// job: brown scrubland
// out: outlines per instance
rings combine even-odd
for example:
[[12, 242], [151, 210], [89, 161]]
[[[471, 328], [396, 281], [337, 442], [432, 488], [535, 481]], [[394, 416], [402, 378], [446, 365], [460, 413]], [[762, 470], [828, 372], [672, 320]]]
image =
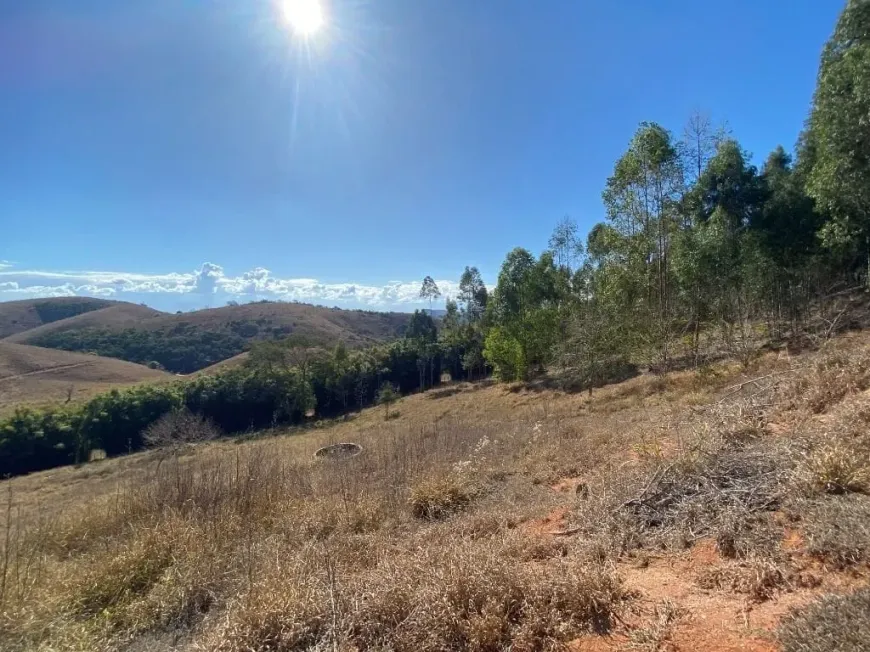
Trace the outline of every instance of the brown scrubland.
[[[458, 384], [400, 399], [388, 421], [377, 407], [340, 421], [243, 438], [175, 447], [169, 455], [153, 451], [5, 480], [0, 528], [0, 649], [9, 650], [207, 650], [217, 652], [323, 650], [678, 650], [815, 652], [870, 649], [868, 566], [870, 559], [870, 334], [852, 333], [831, 341], [813, 353], [767, 352], [745, 365], [724, 361], [693, 371], [643, 375], [592, 393], [565, 393], [540, 385]], [[355, 441], [364, 451], [350, 460], [315, 459], [320, 446]]]

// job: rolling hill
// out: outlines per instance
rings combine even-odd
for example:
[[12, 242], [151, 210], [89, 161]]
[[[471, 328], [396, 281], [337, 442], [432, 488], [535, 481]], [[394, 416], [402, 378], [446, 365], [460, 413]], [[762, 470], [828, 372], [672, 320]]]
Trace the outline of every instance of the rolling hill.
[[[139, 327], [146, 321], [166, 314], [142, 305], [124, 302], [113, 302], [107, 306], [101, 308], [37, 326], [28, 330], [21, 331], [4, 339], [8, 342], [21, 343], [33, 343], [38, 339], [69, 331], [81, 331], [87, 329], [108, 329], [117, 330], [134, 327]], [[5, 304], [0, 303], [0, 313]]]
[[44, 403], [84, 399], [114, 387], [132, 385], [148, 381], [172, 380], [173, 376], [165, 372], [124, 361], [72, 352], [53, 350], [4, 341], [0, 341], [0, 411], [15, 405], [25, 403]]
[[101, 299], [85, 297], [61, 297], [59, 298], [32, 299], [4, 302], [0, 302], [0, 339], [4, 338], [48, 324], [86, 313], [106, 308], [118, 304], [119, 302]]
[[165, 315], [141, 325], [145, 329], [166, 332], [187, 328], [194, 328], [206, 331], [234, 333], [247, 340], [265, 339], [295, 335], [309, 339], [314, 342], [329, 343], [344, 339], [349, 345], [357, 346], [384, 341], [401, 335], [410, 318], [409, 314], [364, 311], [322, 307], [298, 303], [260, 302], [243, 305], [223, 307], [173, 315]]
[[351, 347], [364, 347], [401, 336], [411, 316], [405, 313], [384, 313], [321, 307], [296, 303], [260, 302], [175, 314], [161, 313], [147, 307], [123, 303], [34, 328], [11, 336], [6, 341], [69, 351], [88, 352], [142, 364], [154, 362], [174, 373], [192, 373], [241, 354], [255, 341], [297, 336], [316, 346], [331, 346], [341, 340]]

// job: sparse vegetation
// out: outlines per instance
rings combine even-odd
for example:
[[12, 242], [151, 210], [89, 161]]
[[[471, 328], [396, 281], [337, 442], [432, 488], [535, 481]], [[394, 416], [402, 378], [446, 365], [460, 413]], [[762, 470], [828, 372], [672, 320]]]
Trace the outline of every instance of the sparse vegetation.
[[[424, 395], [403, 398], [402, 416], [385, 423], [381, 407], [301, 436], [195, 446], [185, 455], [164, 456], [151, 453], [100, 462], [94, 482], [126, 460], [126, 472], [91, 498], [82, 498], [81, 481], [69, 482], [71, 503], [59, 513], [17, 508], [30, 493], [14, 494], [4, 522], [9, 533], [0, 640], [5, 649], [114, 649], [133, 640], [164, 648], [239, 651], [251, 649], [397, 649], [546, 650], [607, 631], [622, 636], [633, 649], [666, 649], [693, 622], [681, 601], [656, 599], [648, 612], [629, 573], [644, 573], [641, 559], [691, 554], [700, 540], [716, 557], [685, 578], [707, 601], [734, 594], [764, 605], [791, 591], [819, 592], [824, 588], [781, 552], [784, 526], [801, 532], [804, 550], [834, 568], [865, 564], [863, 493], [793, 492], [806, 451], [854, 440], [844, 424], [858, 417], [861, 394], [849, 394], [829, 409], [818, 433], [805, 419], [805, 407], [793, 405], [789, 389], [799, 376], [809, 392], [817, 381], [810, 359], [796, 359], [768, 384], [744, 383], [741, 368], [724, 365], [704, 381], [718, 399], [686, 411], [681, 402], [699, 390], [698, 375], [642, 376], [587, 396], [459, 384], [455, 392], [434, 402]], [[349, 440], [359, 442], [361, 453], [334, 463], [313, 456], [323, 446]], [[800, 439], [768, 435], [771, 419], [788, 422], [792, 415], [804, 424]], [[564, 493], [547, 485], [565, 477], [578, 478]], [[35, 476], [9, 481], [13, 488], [46, 481]], [[160, 423], [176, 434], [179, 424], [168, 419]]]
[[829, 595], [805, 607], [793, 611], [784, 621], [779, 631], [779, 639], [785, 652], [862, 652], [870, 647], [870, 589], [865, 588], [848, 595]]
[[161, 371], [123, 361], [0, 341], [0, 415], [11, 411], [18, 405], [73, 405], [115, 388], [123, 388], [142, 383], [172, 380], [171, 376]]
[[797, 504], [796, 510], [803, 522], [807, 538], [807, 552], [820, 559], [833, 568], [841, 568], [870, 561], [870, 497], [862, 495], [833, 496], [822, 501], [817, 500]]
[[760, 602], [772, 598], [778, 590], [782, 590], [787, 587], [789, 582], [787, 572], [781, 567], [769, 559], [753, 559], [728, 564], [703, 570], [698, 580], [700, 586], [704, 588], [724, 590], [748, 595], [752, 600]]
[[808, 492], [837, 494], [853, 492], [866, 493], [870, 487], [870, 458], [866, 453], [837, 441], [831, 443], [823, 443], [806, 455], [798, 471], [799, 481]]

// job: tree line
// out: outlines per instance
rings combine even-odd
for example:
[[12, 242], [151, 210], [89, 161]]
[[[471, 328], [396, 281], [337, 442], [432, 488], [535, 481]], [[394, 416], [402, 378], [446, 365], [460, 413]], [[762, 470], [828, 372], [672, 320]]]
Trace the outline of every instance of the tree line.
[[[226, 434], [241, 433], [279, 425], [302, 423], [307, 418], [329, 418], [374, 404], [380, 388], [386, 384], [405, 394], [419, 387], [418, 359], [422, 351], [412, 340], [401, 340], [391, 344], [361, 351], [350, 351], [341, 343], [331, 352], [270, 342], [254, 345], [246, 365], [212, 375], [205, 375], [169, 383], [144, 385], [124, 390], [114, 390], [79, 405], [59, 405], [42, 408], [20, 407], [0, 421], [0, 476], [20, 474], [88, 460], [90, 450], [103, 449], [109, 457], [143, 449], [143, 431], [167, 413], [184, 409], [207, 418]], [[422, 362], [432, 373], [436, 383], [440, 381], [441, 357], [433, 354]]]

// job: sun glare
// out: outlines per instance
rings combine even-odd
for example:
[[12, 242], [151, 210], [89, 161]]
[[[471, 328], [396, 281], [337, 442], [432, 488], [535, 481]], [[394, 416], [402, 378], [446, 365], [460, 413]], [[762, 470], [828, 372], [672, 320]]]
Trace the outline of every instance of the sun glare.
[[284, 18], [289, 26], [296, 32], [305, 36], [311, 35], [317, 32], [322, 26], [324, 22], [324, 18], [320, 0], [281, 0], [281, 7]]

